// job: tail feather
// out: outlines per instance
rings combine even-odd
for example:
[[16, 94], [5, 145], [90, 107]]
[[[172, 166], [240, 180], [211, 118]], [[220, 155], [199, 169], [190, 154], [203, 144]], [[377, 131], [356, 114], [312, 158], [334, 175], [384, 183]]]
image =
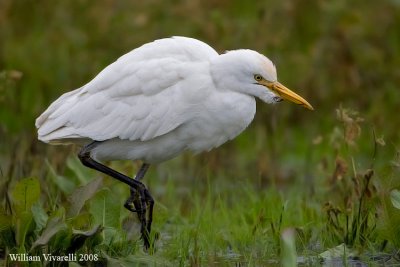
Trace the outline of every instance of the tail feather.
[[64, 94], [51, 104], [35, 121], [35, 125], [38, 130], [38, 139], [44, 142], [49, 143], [58, 143], [62, 142], [62, 139], [77, 139], [84, 138], [75, 134], [71, 133], [71, 129], [67, 127], [68, 121], [65, 120], [66, 116], [61, 116], [70, 110], [75, 104], [78, 97], [79, 97], [80, 89], [75, 90]]

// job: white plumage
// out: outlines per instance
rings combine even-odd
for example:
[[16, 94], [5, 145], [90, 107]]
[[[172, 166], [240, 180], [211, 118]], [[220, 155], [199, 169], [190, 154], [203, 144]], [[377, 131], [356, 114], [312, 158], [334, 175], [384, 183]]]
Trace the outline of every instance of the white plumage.
[[311, 105], [305, 100], [277, 82], [276, 70], [271, 61], [264, 56], [252, 50], [234, 50], [220, 55], [212, 48], [201, 41], [184, 37], [174, 37], [159, 40], [146, 44], [126, 54], [100, 72], [94, 79], [79, 89], [66, 93], [54, 102], [36, 121], [39, 139], [45, 142], [58, 144], [69, 143], [87, 144], [94, 141], [103, 141], [91, 151], [91, 156], [100, 161], [121, 159], [142, 160], [147, 163], [156, 163], [172, 158], [184, 150], [189, 150], [194, 152], [207, 151], [235, 137], [245, 129], [254, 118], [256, 107], [255, 96], [268, 103], [277, 102], [284, 98], [312, 109]]
[[[255, 51], [247, 50], [234, 50], [220, 55], [204, 42], [182, 36], [158, 40], [144, 45], [123, 56], [100, 72], [92, 81], [80, 88], [63, 95], [53, 103], [36, 121], [39, 139], [45, 142], [59, 144], [77, 143], [83, 146], [78, 155], [83, 165], [108, 175], [130, 186], [130, 197], [125, 201], [124, 208], [137, 213], [141, 226], [141, 235], [146, 249], [153, 247], [150, 236], [153, 214], [154, 200], [141, 180], [151, 164], [167, 160], [188, 149], [194, 152], [207, 151], [235, 137], [245, 129], [253, 119], [256, 111], [256, 97], [267, 103], [274, 103], [286, 99], [312, 109], [308, 102], [278, 82], [275, 67], [269, 59]], [[142, 160], [143, 164], [134, 179], [120, 173], [97, 161], [119, 159]]]

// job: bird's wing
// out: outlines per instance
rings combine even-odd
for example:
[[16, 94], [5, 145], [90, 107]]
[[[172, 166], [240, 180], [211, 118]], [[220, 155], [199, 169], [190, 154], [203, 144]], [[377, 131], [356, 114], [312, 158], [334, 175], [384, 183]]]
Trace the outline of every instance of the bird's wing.
[[194, 39], [182, 37], [174, 37], [154, 41], [138, 48], [121, 57], [115, 62], [107, 67], [85, 86], [70, 92], [66, 93], [54, 102], [50, 106], [36, 121], [39, 139], [46, 142], [61, 142], [73, 139], [91, 139], [100, 141], [115, 138], [134, 140], [148, 140], [167, 133], [183, 124], [188, 118], [187, 108], [206, 95], [206, 87], [211, 85], [208, 70], [208, 61], [219, 54], [207, 44]]

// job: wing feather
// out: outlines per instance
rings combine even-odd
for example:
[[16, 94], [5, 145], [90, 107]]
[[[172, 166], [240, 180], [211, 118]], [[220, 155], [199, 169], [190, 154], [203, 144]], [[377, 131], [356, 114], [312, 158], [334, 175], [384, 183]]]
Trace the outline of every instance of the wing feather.
[[[144, 45], [126, 54], [100, 72], [95, 78], [83, 87], [64, 94], [52, 104], [36, 121], [39, 139], [46, 142], [59, 142], [83, 139], [90, 139], [100, 141], [115, 138], [145, 141], [167, 133], [185, 123], [190, 118], [187, 110], [193, 101], [190, 91], [211, 82], [208, 76], [208, 66], [210, 59], [218, 55], [216, 51], [206, 44], [194, 39], [182, 37], [172, 37], [174, 38], [161, 39]], [[203, 75], [202, 84], [197, 84], [199, 77]]]

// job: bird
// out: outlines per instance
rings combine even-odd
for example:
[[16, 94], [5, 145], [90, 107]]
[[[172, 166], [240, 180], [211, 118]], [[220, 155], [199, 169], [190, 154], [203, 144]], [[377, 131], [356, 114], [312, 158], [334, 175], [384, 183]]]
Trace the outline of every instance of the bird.
[[[234, 138], [247, 128], [254, 118], [256, 111], [256, 99], [272, 104], [287, 100], [310, 110], [314, 109], [306, 100], [279, 82], [275, 65], [266, 56], [249, 49], [241, 49], [226, 51], [221, 54], [207, 44], [194, 38], [175, 36], [149, 42], [127, 53], [105, 68], [88, 83], [77, 89], [63, 94], [48, 107], [35, 121], [39, 140], [51, 144], [76, 144], [81, 147], [78, 156], [83, 165], [108, 175], [130, 186], [130, 195], [123, 206], [131, 211], [136, 212], [141, 225], [140, 232], [146, 249], [151, 246], [150, 235], [153, 216], [154, 199], [142, 181], [150, 165], [161, 163], [177, 156], [186, 150], [195, 153], [211, 150]], [[129, 177], [107, 166], [105, 162], [115, 160], [129, 160], [143, 162], [134, 178]]]

